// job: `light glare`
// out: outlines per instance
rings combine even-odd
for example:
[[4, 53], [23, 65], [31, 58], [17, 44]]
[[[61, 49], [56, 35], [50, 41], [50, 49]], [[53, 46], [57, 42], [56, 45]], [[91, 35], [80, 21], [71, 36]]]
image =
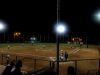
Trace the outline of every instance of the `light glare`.
[[66, 27], [63, 25], [58, 25], [57, 28], [57, 32], [60, 33], [64, 33], [66, 31]]
[[4, 31], [6, 29], [6, 25], [2, 22], [0, 20], [0, 31]]
[[99, 10], [95, 12], [93, 16], [95, 22], [100, 23], [100, 10]]
[[4, 25], [0, 23], [0, 30], [3, 30], [4, 29]]
[[61, 34], [68, 33], [68, 26], [64, 23], [59, 23], [55, 25], [55, 31], [56, 33]]

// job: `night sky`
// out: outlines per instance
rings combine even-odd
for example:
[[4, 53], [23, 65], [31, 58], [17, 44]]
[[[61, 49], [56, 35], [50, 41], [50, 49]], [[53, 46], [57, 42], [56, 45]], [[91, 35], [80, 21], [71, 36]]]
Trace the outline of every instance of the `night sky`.
[[[0, 19], [4, 21], [8, 24], [8, 28], [7, 33], [10, 34], [11, 34], [16, 31], [19, 31], [27, 35], [27, 36], [33, 34], [41, 34], [45, 35], [50, 34], [50, 36], [52, 36], [54, 35], [53, 28], [55, 21], [56, 23], [57, 11], [57, 4], [56, 0], [26, 0], [28, 1], [20, 0], [12, 1], [8, 0], [10, 1], [0, 1]], [[100, 8], [100, 1], [98, 0], [61, 0], [60, 7], [60, 20], [66, 22], [69, 26], [70, 28], [69, 37], [73, 36], [77, 37], [78, 36], [84, 37], [88, 37], [88, 41], [91, 43], [95, 43], [100, 42], [100, 25], [93, 21], [92, 16], [93, 12]], [[65, 35], [67, 35], [66, 33]]]

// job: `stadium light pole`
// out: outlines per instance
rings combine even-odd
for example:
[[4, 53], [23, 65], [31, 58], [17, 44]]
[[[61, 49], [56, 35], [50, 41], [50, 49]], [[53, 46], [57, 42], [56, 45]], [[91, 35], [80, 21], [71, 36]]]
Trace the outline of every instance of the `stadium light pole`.
[[88, 49], [88, 37], [86, 35], [86, 46]]
[[54, 28], [54, 30], [56, 33], [56, 37], [57, 49], [56, 60], [57, 62], [56, 67], [57, 65], [56, 70], [56, 75], [59, 75], [59, 36], [67, 32], [68, 32], [68, 27], [65, 23], [61, 22], [60, 21], [60, 0], [57, 0], [57, 22]]
[[0, 33], [3, 32], [4, 34], [4, 39], [3, 39], [5, 43], [5, 32], [7, 28], [6, 25], [6, 23], [2, 21], [0, 21]]
[[55, 29], [56, 29], [56, 36], [57, 48], [57, 52], [56, 59], [57, 63], [56, 66], [57, 64], [56, 71], [56, 75], [59, 75], [59, 36], [58, 35], [59, 31], [57, 27], [58, 27], [58, 25], [60, 18], [60, 0], [57, 0], [57, 25]]
[[57, 75], [59, 75], [59, 45], [60, 41], [59, 43], [59, 37], [67, 32], [68, 32], [68, 26], [64, 23], [62, 23], [58, 22], [55, 26], [56, 37], [57, 47], [57, 58], [56, 56], [57, 60], [57, 70], [56, 71]]
[[[100, 25], [100, 8], [96, 10], [92, 16], [93, 16], [93, 20], [99, 25]], [[99, 50], [99, 71], [100, 69], [100, 48]]]

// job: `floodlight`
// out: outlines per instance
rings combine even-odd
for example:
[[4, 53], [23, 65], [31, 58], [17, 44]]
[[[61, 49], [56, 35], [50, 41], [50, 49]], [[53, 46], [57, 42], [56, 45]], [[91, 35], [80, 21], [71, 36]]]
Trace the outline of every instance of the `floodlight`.
[[95, 22], [100, 23], [100, 9], [93, 14], [93, 18]]
[[59, 23], [55, 25], [55, 32], [59, 34], [63, 34], [68, 32], [69, 28], [68, 28], [67, 24], [63, 23]]
[[4, 31], [6, 28], [6, 24], [1, 21], [0, 22], [0, 32]]

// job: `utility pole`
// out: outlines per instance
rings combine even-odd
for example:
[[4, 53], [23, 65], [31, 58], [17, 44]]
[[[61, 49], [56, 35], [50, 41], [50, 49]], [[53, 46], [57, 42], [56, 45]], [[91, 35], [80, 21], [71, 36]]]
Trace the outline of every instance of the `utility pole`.
[[[56, 71], [56, 75], [59, 75], [59, 36], [57, 32], [56, 40], [57, 38], [56, 42], [57, 40], [57, 64]], [[60, 20], [60, 0], [57, 0], [57, 26]]]
[[86, 35], [86, 46], [88, 49], [88, 37]]

